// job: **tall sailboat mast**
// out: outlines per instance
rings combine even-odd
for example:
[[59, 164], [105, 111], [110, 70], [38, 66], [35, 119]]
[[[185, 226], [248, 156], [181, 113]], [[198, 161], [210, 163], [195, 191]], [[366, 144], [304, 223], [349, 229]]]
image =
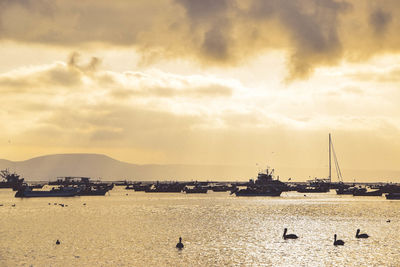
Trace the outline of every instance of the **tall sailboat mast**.
[[330, 183], [331, 181], [331, 135], [329, 132], [329, 175], [328, 177]]

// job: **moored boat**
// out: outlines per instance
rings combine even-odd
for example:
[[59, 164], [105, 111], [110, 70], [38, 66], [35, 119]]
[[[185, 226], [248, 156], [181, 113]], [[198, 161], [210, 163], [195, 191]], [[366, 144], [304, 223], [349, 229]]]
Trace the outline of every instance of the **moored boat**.
[[56, 185], [68, 187], [69, 186], [73, 186], [71, 187], [78, 186], [78, 187], [85, 186], [87, 187], [92, 186], [99, 187], [99, 186], [103, 187], [107, 187], [109, 190], [113, 189], [114, 185], [114, 183], [106, 183], [99, 181], [92, 181], [90, 177], [69, 176], [65, 177], [58, 177], [56, 181], [52, 181], [47, 184], [50, 185]]
[[[295, 190], [300, 193], [327, 193], [332, 189], [337, 188], [340, 195], [343, 192], [342, 189], [347, 188], [347, 185], [344, 185], [341, 172], [332, 141], [330, 132], [328, 136], [329, 137], [329, 141], [328, 145], [329, 151], [328, 155], [329, 159], [328, 164], [329, 162], [329, 173], [327, 178], [316, 178], [313, 180], [308, 180], [306, 185], [298, 185]], [[332, 183], [332, 166], [331, 159], [333, 155], [335, 167], [339, 182], [337, 183]]]
[[212, 191], [217, 192], [225, 192], [230, 191], [232, 190], [232, 186], [224, 185], [214, 185], [216, 186], [212, 186], [211, 189]]
[[0, 181], [0, 188], [12, 188], [14, 192], [15, 191], [22, 187], [24, 180], [24, 178], [20, 178], [20, 175], [19, 175], [15, 173], [10, 173], [8, 169], [6, 169], [0, 171], [0, 177], [3, 178], [3, 181]]
[[207, 193], [208, 189], [200, 186], [196, 186], [192, 188], [186, 187], [184, 188], [183, 191], [188, 194], [193, 193]]
[[400, 201], [400, 193], [390, 193], [385, 195], [386, 199], [393, 200], [399, 199]]
[[50, 190], [32, 190], [32, 188], [28, 187], [22, 187], [16, 192], [15, 197], [27, 198], [30, 197], [72, 197], [78, 195], [80, 189], [75, 187], [65, 187], [53, 188]]
[[[335, 184], [334, 189], [335, 187], [337, 195], [352, 195], [354, 191], [355, 189], [356, 191], [356, 185], [353, 183], [352, 185], [348, 184], [346, 184], [341, 181], [341, 182]], [[333, 189], [332, 185], [331, 184], [331, 189]]]
[[382, 191], [380, 190], [369, 191], [365, 188], [360, 188], [356, 189], [353, 193], [353, 196], [382, 196]]
[[398, 184], [389, 184], [389, 183], [384, 185], [378, 186], [378, 189], [384, 193], [400, 193], [400, 185]]
[[302, 186], [298, 187], [296, 191], [300, 193], [324, 193], [329, 192], [330, 188], [329, 184], [318, 184], [320, 185], [310, 186]]
[[355, 187], [350, 187], [348, 188], [342, 188], [336, 189], [337, 196], [338, 195], [353, 195], [354, 191], [357, 190]]
[[274, 169], [271, 170], [267, 168], [264, 172], [259, 172], [256, 180], [254, 181], [251, 179], [247, 185], [247, 188], [243, 189], [236, 188], [231, 194], [235, 194], [237, 196], [280, 196], [284, 190], [288, 190], [288, 186], [284, 183], [278, 180], [279, 179], [274, 179]]
[[179, 183], [178, 182], [174, 183], [160, 183], [158, 182], [154, 185], [153, 185], [145, 190], [146, 193], [179, 193], [182, 191], [185, 186], [185, 184]]
[[147, 184], [137, 183], [135, 184], [129, 184], [124, 188], [127, 190], [141, 191], [145, 191], [149, 189], [150, 189], [151, 185], [152, 184]]
[[102, 186], [83, 186], [82, 188], [81, 186], [78, 195], [81, 196], [96, 196], [103, 195], [103, 196], [110, 190], [108, 187]]

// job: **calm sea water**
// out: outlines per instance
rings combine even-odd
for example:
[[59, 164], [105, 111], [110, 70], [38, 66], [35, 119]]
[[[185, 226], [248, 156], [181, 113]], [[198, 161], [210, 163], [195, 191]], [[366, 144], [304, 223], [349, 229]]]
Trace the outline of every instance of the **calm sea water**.
[[[314, 194], [284, 193], [278, 198], [260, 197], [240, 198], [224, 193], [210, 192], [204, 195], [162, 194], [127, 191], [122, 188], [114, 188], [109, 195], [65, 198], [16, 199], [12, 190], [0, 189], [0, 227], [0, 266], [346, 266], [400, 266], [400, 201], [389, 201], [382, 197], [368, 197], [336, 196], [333, 192], [325, 194]], [[285, 227], [300, 237], [296, 240], [282, 240], [282, 234]], [[355, 234], [357, 227], [371, 236], [368, 240], [356, 240]], [[333, 247], [333, 237], [335, 233], [346, 243], [343, 247]], [[179, 251], [174, 247], [181, 235], [185, 248]], [[69, 206], [62, 207], [53, 203], [62, 203]], [[54, 244], [58, 238], [62, 245]]]

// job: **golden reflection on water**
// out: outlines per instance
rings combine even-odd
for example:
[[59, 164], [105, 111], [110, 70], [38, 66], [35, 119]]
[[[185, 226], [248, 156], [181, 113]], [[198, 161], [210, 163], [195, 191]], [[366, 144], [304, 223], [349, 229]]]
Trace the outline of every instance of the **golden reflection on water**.
[[[254, 198], [240, 198], [224, 193], [210, 192], [204, 195], [164, 194], [136, 192], [126, 191], [122, 188], [114, 188], [109, 195], [68, 198], [15, 199], [11, 190], [0, 189], [0, 229], [0, 266], [226, 266], [400, 266], [400, 237], [400, 201], [389, 201], [382, 197], [366, 197], [336, 196], [333, 192], [326, 194], [313, 194], [285, 193], [279, 198], [258, 197]], [[296, 240], [284, 240], [282, 236], [284, 227], [300, 237]], [[333, 247], [333, 237], [335, 233], [346, 243], [343, 247]], [[357, 228], [371, 236], [365, 240], [355, 239]], [[185, 248], [180, 251], [174, 247], [181, 235]], [[62, 207], [53, 203], [63, 203], [69, 207]], [[55, 244], [57, 238], [62, 242], [59, 246]]]

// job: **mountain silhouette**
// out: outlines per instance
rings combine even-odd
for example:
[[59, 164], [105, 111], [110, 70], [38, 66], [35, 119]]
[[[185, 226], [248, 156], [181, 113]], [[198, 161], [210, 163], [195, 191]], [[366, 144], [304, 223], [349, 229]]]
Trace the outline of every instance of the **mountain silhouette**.
[[141, 165], [122, 162], [105, 155], [99, 154], [56, 154], [37, 157], [23, 161], [11, 161], [0, 158], [0, 169], [8, 168], [10, 171], [18, 173], [28, 181], [42, 181], [55, 180], [61, 176], [81, 176], [110, 181], [123, 180], [136, 180], [140, 181], [149, 180], [153, 181], [158, 180], [248, 180], [249, 176], [254, 175], [254, 168], [247, 168], [222, 165], [183, 165], [175, 164], [163, 165], [149, 164]]

